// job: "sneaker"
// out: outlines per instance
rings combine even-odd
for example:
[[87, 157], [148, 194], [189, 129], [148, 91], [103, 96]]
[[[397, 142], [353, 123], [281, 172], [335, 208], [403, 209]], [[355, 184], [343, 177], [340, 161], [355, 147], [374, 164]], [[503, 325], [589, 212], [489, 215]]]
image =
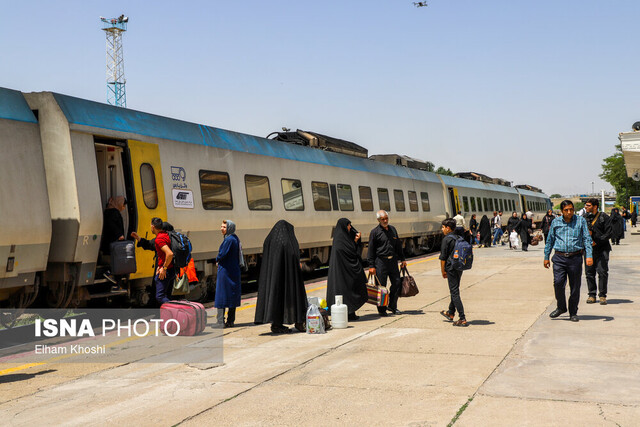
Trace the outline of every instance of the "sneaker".
[[589, 296], [586, 301], [587, 304], [592, 304], [596, 302], [596, 300], [595, 296]]
[[[599, 298], [600, 304], [601, 305], [607, 305], [607, 302], [606, 297], [601, 297]], [[594, 297], [594, 301], [595, 303], [595, 299]]]
[[108, 271], [103, 274], [104, 278], [111, 282], [111, 283], [116, 284], [118, 283], [116, 279], [110, 272], [111, 271]]

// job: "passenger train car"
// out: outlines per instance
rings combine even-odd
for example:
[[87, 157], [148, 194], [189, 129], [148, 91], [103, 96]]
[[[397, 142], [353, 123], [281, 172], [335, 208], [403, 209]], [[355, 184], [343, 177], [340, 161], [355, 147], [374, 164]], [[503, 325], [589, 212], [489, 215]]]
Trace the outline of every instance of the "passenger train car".
[[[222, 219], [235, 221], [248, 266], [258, 267], [263, 241], [276, 221], [282, 219], [294, 224], [305, 267], [312, 268], [328, 262], [334, 224], [341, 217], [348, 217], [367, 242], [369, 232], [377, 223], [375, 214], [380, 208], [388, 211], [409, 256], [438, 246], [441, 238], [440, 222], [460, 209], [468, 220], [473, 213], [490, 215], [493, 210], [514, 211], [532, 210], [540, 220], [551, 203], [546, 195], [516, 188], [451, 177], [363, 158], [306, 147], [130, 110], [50, 92], [23, 93], [0, 88], [0, 143], [3, 149], [0, 172], [5, 181], [16, 185], [0, 190], [0, 225], [0, 265], [6, 265], [0, 272], [0, 301], [6, 306], [28, 306], [39, 292], [43, 301], [52, 306], [76, 305], [91, 299], [115, 295], [102, 275], [108, 267], [100, 253], [103, 211], [110, 196], [124, 195], [129, 202], [123, 216], [128, 235], [134, 231], [151, 240], [150, 219], [159, 216], [190, 237], [200, 282], [191, 295], [203, 297], [215, 284], [215, 259], [222, 237], [219, 229]], [[120, 292], [136, 304], [147, 305], [154, 271], [154, 253], [136, 248], [137, 272], [127, 277], [127, 289]]]

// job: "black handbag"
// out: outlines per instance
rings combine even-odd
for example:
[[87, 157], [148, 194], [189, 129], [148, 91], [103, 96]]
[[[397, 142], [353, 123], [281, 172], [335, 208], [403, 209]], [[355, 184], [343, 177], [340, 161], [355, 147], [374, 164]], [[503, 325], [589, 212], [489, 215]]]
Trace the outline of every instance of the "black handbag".
[[400, 297], [411, 297], [416, 295], [420, 292], [413, 277], [409, 274], [407, 269], [404, 266], [401, 271], [402, 272]]

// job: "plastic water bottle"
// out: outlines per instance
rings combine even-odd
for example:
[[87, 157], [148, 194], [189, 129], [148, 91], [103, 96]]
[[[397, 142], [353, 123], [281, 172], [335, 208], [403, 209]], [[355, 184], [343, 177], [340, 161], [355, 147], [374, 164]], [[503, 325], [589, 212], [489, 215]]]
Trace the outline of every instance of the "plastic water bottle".
[[343, 295], [335, 295], [335, 303], [331, 307], [331, 323], [334, 329], [338, 329], [347, 328], [348, 324], [348, 310], [347, 306], [343, 302]]

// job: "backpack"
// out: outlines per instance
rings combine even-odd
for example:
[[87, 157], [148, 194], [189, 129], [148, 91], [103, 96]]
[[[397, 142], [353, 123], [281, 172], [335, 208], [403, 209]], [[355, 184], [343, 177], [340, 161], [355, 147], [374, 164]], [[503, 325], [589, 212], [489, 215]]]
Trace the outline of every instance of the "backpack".
[[190, 241], [187, 236], [181, 233], [174, 231], [169, 231], [168, 234], [170, 238], [170, 248], [174, 255], [173, 262], [175, 267], [179, 269], [187, 266], [191, 258], [192, 245]]
[[451, 255], [451, 261], [452, 267], [456, 270], [461, 271], [471, 269], [473, 262], [473, 257], [472, 246], [465, 240], [461, 237], [455, 234], [456, 241], [453, 253]]

